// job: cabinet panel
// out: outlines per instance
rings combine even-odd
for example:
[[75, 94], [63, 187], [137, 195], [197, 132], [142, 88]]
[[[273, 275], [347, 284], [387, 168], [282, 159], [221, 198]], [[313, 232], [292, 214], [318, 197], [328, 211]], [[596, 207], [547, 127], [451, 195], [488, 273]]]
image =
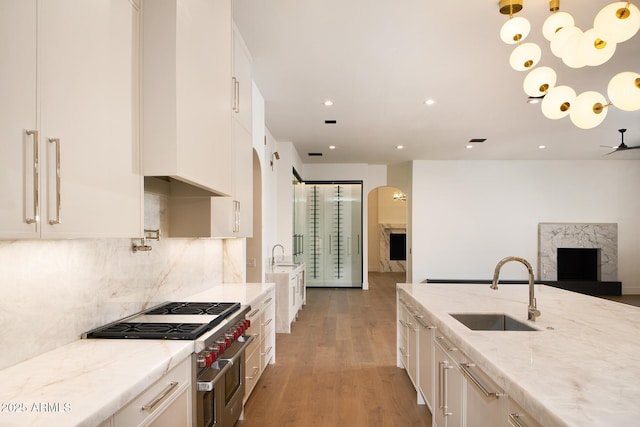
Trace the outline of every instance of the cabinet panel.
[[131, 401], [122, 409], [114, 415], [113, 422], [114, 427], [146, 426], [151, 425], [156, 426], [187, 427], [191, 425], [190, 394], [191, 390], [190, 373], [191, 359], [187, 358], [160, 379]]
[[[38, 237], [54, 238], [101, 237], [132, 237], [140, 235], [142, 230], [142, 183], [137, 135], [138, 12], [128, 0], [98, 0], [90, 2], [79, 0], [63, 0], [14, 2], [2, 0], [1, 30], [10, 32], [0, 43], [0, 52], [7, 60], [0, 69], [2, 94], [5, 100], [0, 121], [0, 134], [4, 136], [0, 154], [3, 200], [11, 205], [0, 204], [0, 238]], [[25, 130], [38, 130], [29, 136]]]
[[482, 371], [469, 361], [469, 362], [461, 364], [461, 368], [466, 378], [465, 398], [466, 408], [466, 427], [492, 427], [504, 424], [504, 416], [506, 408], [506, 397], [501, 389], [491, 380]]
[[261, 352], [259, 347], [252, 353], [248, 354], [245, 363], [245, 403], [248, 398], [253, 390], [259, 379], [261, 375]]
[[221, 195], [230, 195], [232, 190], [231, 170], [232, 162], [232, 85], [231, 81], [232, 63], [231, 0], [155, 0], [143, 2], [143, 122], [144, 170], [145, 176], [170, 176]]
[[3, 193], [0, 203], [0, 237], [8, 238], [29, 237], [37, 237], [36, 224], [27, 224], [25, 219], [35, 217], [34, 192], [34, 155], [34, 136], [27, 135], [25, 131], [29, 129], [37, 129], [36, 110], [36, 0], [29, 0], [17, 2], [13, 0], [0, 0], [0, 54], [2, 61], [0, 68], [0, 92], [4, 101], [0, 104], [0, 187]]
[[423, 316], [419, 322], [419, 335], [418, 339], [419, 347], [419, 353], [418, 381], [419, 389], [426, 402], [427, 406], [431, 409], [432, 413], [435, 410], [434, 405], [434, 346], [433, 342], [434, 336], [433, 332], [435, 328], [432, 323], [427, 317]]
[[[142, 180], [137, 135], [137, 50], [138, 13], [128, 0], [99, 0], [88, 2], [81, 0], [49, 0], [40, 3], [40, 77], [42, 164], [44, 162], [42, 216], [43, 237], [86, 237], [90, 236], [129, 237], [141, 235]], [[60, 171], [60, 181], [58, 186], [56, 174], [58, 163]], [[59, 224], [49, 225], [59, 219]]]
[[439, 345], [435, 345], [434, 350], [436, 366], [435, 366], [437, 379], [436, 384], [437, 389], [436, 394], [436, 400], [433, 415], [434, 426], [439, 427], [455, 427], [462, 426], [463, 416], [463, 393], [464, 379], [457, 365], [457, 361], [451, 357], [449, 353], [454, 350], [449, 346], [446, 351]]

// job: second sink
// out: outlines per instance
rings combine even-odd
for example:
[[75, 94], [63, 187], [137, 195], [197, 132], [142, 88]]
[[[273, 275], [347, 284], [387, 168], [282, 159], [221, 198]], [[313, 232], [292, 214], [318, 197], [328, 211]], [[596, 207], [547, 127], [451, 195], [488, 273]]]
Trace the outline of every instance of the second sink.
[[505, 314], [497, 313], [466, 313], [452, 314], [450, 313], [451, 316], [467, 327], [472, 330], [493, 331], [540, 331]]

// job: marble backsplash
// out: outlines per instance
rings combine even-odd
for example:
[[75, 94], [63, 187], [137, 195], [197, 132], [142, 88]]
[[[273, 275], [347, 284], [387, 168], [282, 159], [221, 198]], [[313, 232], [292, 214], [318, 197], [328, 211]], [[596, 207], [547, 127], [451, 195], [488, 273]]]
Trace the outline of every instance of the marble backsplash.
[[[132, 252], [132, 239], [86, 239], [82, 240], [0, 241], [0, 349], [0, 369], [76, 340], [86, 331], [168, 300], [176, 300], [220, 284], [223, 280], [224, 254], [223, 241], [216, 239], [166, 239], [148, 242], [154, 249], [148, 252]], [[145, 208], [148, 212], [150, 228], [159, 224], [162, 200], [152, 196], [145, 199]]]

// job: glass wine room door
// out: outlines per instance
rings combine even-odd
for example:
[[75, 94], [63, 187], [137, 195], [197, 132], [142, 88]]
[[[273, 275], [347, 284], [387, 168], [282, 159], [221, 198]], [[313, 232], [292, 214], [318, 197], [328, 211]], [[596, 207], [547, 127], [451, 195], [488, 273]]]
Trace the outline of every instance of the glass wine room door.
[[307, 287], [362, 287], [362, 182], [306, 182], [304, 187], [306, 191], [306, 233], [308, 245], [305, 249], [305, 256]]

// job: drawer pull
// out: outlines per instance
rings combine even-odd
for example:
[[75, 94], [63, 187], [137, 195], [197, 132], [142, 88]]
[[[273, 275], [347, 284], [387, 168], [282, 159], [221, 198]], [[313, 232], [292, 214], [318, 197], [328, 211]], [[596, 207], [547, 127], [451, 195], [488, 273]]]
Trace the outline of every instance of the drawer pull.
[[267, 350], [263, 353], [261, 353], [262, 356], [266, 355], [270, 353], [273, 347], [271, 346], [269, 346]]
[[254, 367], [253, 373], [252, 376], [247, 376], [246, 379], [251, 380], [257, 377], [259, 372], [259, 367]]
[[266, 304], [265, 305], [271, 302], [273, 298], [271, 297], [270, 297], [262, 304]]
[[256, 309], [254, 310], [248, 314], [247, 315], [246, 317], [254, 317], [259, 311], [259, 309]]
[[269, 325], [273, 320], [273, 318], [270, 318], [268, 321], [263, 324], [264, 327], [265, 325], [265, 327]]
[[142, 406], [142, 411], [149, 411], [149, 412], [153, 411], [155, 407], [171, 393], [173, 389], [177, 387], [179, 383], [173, 380], [169, 385], [156, 396], [152, 401], [147, 404]]
[[499, 392], [493, 392], [489, 391], [487, 387], [477, 378], [473, 374], [470, 369], [475, 366], [475, 364], [469, 363], [464, 363], [460, 365], [463, 372], [480, 390], [486, 397], [493, 397], [498, 398], [503, 394]]
[[514, 413], [510, 413], [509, 416], [509, 420], [512, 425], [516, 427], [526, 427], [526, 425], [521, 422], [520, 419], [520, 414]]
[[457, 351], [459, 349], [452, 344], [443, 336], [437, 336], [436, 338], [440, 341], [442, 346], [449, 352]]

